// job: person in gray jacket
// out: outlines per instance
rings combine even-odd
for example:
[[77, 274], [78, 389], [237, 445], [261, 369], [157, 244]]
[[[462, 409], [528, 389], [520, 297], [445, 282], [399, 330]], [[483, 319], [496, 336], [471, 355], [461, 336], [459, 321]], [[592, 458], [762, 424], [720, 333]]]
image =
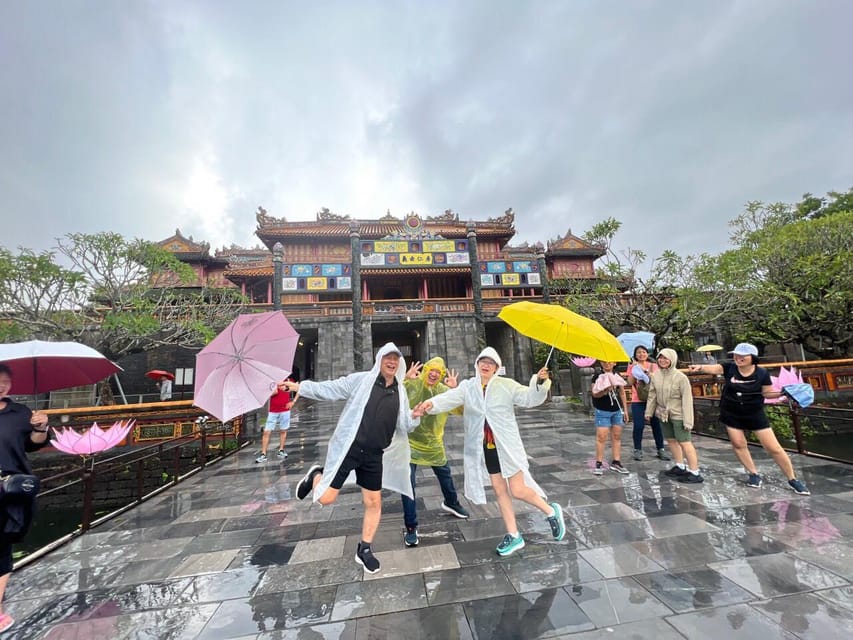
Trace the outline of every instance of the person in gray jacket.
[[658, 371], [651, 374], [648, 398], [644, 417], [647, 425], [655, 415], [661, 422], [661, 429], [676, 464], [664, 474], [686, 483], [701, 483], [705, 480], [700, 473], [697, 453], [692, 441], [692, 432], [694, 425], [694, 415], [692, 389], [688, 377], [676, 368], [678, 357], [674, 349], [664, 348], [657, 355]]

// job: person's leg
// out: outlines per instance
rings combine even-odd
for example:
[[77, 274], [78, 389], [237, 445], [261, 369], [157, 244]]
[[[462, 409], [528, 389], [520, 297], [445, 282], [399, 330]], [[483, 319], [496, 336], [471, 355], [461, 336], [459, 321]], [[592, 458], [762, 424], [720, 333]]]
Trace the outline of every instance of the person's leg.
[[417, 465], [412, 463], [410, 466], [410, 475], [413, 494], [413, 499], [401, 493], [404, 513], [404, 523], [407, 529], [416, 528], [418, 524], [415, 499], [416, 499], [415, 491], [416, 485], [416, 475]]
[[507, 479], [510, 493], [512, 497], [523, 501], [539, 509], [547, 516], [551, 516], [554, 510], [536, 491], [525, 484], [523, 472], [519, 471]]
[[280, 415], [279, 428], [280, 442], [279, 451], [284, 451], [287, 436], [287, 432], [290, 426], [290, 412], [284, 412]]
[[510, 493], [506, 479], [499, 473], [497, 474], [490, 474], [490, 479], [496, 495], [496, 498], [507, 532], [514, 536], [518, 536], [518, 530]]
[[650, 423], [656, 447], [658, 451], [664, 449], [665, 445], [664, 437], [662, 432], [660, 420], [655, 416], [653, 416], [650, 421]]
[[680, 444], [674, 437], [667, 439], [667, 443], [674, 461], [679, 467], [683, 466], [684, 462], [684, 453]]
[[767, 428], [754, 431], [765, 451], [770, 454], [774, 461], [786, 477], [787, 481], [796, 478], [789, 455], [781, 446], [772, 428]]
[[639, 452], [642, 451], [642, 439], [644, 434], [645, 422], [644, 411], [645, 413], [646, 403], [638, 402], [632, 402], [631, 407], [633, 426], [632, 434], [634, 450]]
[[362, 542], [371, 544], [379, 525], [381, 517], [381, 490], [373, 491], [362, 489], [363, 502], [365, 511], [364, 512], [362, 532]]
[[693, 471], [698, 471], [699, 466], [697, 453], [692, 441], [683, 441], [679, 443], [682, 452], [687, 461], [688, 470]]
[[261, 449], [261, 454], [266, 455], [271, 434], [271, 430], [265, 429], [262, 434]]
[[610, 433], [612, 456], [614, 461], [621, 461], [621, 436], [623, 425], [621, 424], [613, 424], [610, 429]]
[[608, 426], [596, 426], [596, 462], [603, 462], [606, 444], [609, 437], [610, 427]]
[[745, 433], [741, 430], [726, 426], [729, 439], [737, 458], [750, 475], [757, 475], [757, 469], [750, 453], [745, 435]]
[[433, 466], [432, 469], [439, 483], [446, 504], [450, 505], [454, 505], [458, 504], [458, 495], [452, 477], [449, 465], [446, 464], [441, 466]]

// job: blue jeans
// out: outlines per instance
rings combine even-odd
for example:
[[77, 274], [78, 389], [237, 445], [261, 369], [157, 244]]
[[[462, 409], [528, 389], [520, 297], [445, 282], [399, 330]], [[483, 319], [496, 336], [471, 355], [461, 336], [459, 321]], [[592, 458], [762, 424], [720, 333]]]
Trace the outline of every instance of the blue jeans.
[[[645, 412], [647, 403], [643, 402], [632, 402], [631, 406], [633, 425], [633, 439], [634, 449], [638, 450], [642, 448], [642, 440], [645, 427]], [[657, 449], [664, 449], [664, 440], [659, 419], [653, 415], [651, 422], [652, 433]]]
[[[446, 464], [442, 466], [433, 466], [431, 467], [437, 478], [446, 504], [450, 505], [454, 505], [458, 503], [458, 496], [453, 482], [449, 465]], [[402, 499], [404, 511], [404, 521], [406, 527], [417, 527], [418, 525], [415, 501], [402, 494]], [[410, 464], [411, 472], [411, 481], [414, 498], [416, 498], [415, 492], [416, 482], [416, 471], [419, 465]]]

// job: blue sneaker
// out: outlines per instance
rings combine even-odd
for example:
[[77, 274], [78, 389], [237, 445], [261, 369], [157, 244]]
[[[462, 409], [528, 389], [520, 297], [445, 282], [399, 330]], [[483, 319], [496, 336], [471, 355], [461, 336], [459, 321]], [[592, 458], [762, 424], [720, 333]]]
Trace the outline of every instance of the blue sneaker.
[[416, 527], [406, 527], [406, 532], [404, 536], [404, 543], [406, 547], [414, 547], [418, 546], [419, 542], [418, 532]]
[[746, 483], [748, 487], [753, 488], [760, 488], [762, 485], [762, 477], [757, 473], [749, 473], [748, 478]]
[[520, 534], [515, 537], [508, 533], [505, 535], [496, 549], [498, 555], [505, 557], [510, 555], [525, 546], [525, 542], [523, 538]]
[[546, 517], [550, 526], [553, 538], [557, 541], [562, 540], [565, 536], [566, 531], [563, 511], [559, 504], [554, 502], [548, 504], [554, 509], [554, 515]]
[[800, 495], [811, 495], [810, 491], [805, 484], [801, 481], [797, 479], [793, 479], [788, 481], [789, 485], [794, 492]]

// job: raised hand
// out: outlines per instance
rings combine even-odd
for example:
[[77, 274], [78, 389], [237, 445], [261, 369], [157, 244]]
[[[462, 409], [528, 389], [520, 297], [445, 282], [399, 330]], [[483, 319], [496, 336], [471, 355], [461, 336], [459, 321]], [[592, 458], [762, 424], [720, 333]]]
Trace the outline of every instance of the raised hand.
[[549, 379], [550, 375], [548, 370], [547, 367], [543, 367], [538, 371], [537, 375], [538, 379], [543, 381]]
[[455, 369], [450, 369], [444, 381], [445, 385], [451, 388], [456, 388], [458, 385], [458, 373]]
[[422, 363], [416, 360], [410, 367], [406, 373], [406, 379], [416, 379], [419, 375], [422, 367]]
[[39, 411], [33, 411], [30, 420], [30, 425], [42, 428], [48, 424], [48, 418], [47, 414], [43, 411], [37, 410]]

